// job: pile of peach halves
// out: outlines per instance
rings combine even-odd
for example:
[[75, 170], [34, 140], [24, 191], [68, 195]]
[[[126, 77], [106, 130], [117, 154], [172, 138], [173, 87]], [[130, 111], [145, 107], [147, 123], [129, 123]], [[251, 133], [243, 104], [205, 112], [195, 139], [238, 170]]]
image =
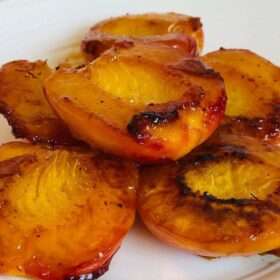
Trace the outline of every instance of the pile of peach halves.
[[30, 62], [25, 60], [11, 61], [0, 68], [0, 111], [8, 121], [16, 138], [24, 138], [28, 141], [6, 143], [0, 146], [0, 273], [55, 280], [66, 279], [86, 279], [79, 276], [89, 274], [89, 279], [97, 278], [107, 270], [111, 259], [134, 222], [136, 209], [149, 230], [164, 242], [202, 256], [248, 255], [269, 252], [277, 254], [280, 240], [280, 68], [249, 50], [237, 49], [220, 49], [202, 56], [203, 40], [202, 24], [199, 18], [174, 13], [130, 15], [104, 20], [92, 27], [80, 43], [85, 63], [79, 66], [63, 63], [53, 70], [43, 61]]

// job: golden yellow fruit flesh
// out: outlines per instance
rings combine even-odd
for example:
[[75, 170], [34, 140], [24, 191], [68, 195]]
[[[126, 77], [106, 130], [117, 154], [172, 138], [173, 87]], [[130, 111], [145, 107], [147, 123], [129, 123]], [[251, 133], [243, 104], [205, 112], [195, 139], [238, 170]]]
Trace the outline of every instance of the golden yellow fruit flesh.
[[134, 220], [135, 210], [135, 194], [138, 176], [137, 171], [133, 164], [114, 159], [97, 153], [71, 149], [50, 149], [23, 143], [15, 142], [2, 145], [0, 149], [0, 261], [0, 273], [23, 276], [27, 275], [37, 277], [41, 279], [63, 279], [81, 274], [92, 273], [98, 275], [119, 247], [121, 241], [132, 225]]
[[179, 49], [173, 49], [165, 46], [141, 44], [121, 46], [104, 53], [97, 59], [81, 70], [63, 70], [56, 73], [45, 82], [46, 95], [50, 103], [59, 115], [71, 128], [78, 137], [89, 143], [92, 147], [139, 161], [143, 163], [160, 161], [180, 158], [208, 138], [217, 126], [224, 113], [226, 98], [222, 78], [216, 73], [210, 69], [206, 68], [199, 58], [188, 57]]

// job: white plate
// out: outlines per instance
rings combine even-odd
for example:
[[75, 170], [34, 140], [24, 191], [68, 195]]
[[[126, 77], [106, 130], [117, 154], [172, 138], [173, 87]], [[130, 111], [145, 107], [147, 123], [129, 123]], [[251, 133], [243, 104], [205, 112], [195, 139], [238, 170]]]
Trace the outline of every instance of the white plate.
[[[48, 0], [44, 1], [34, 0], [0, 0], [0, 64], [16, 59], [44, 59], [48, 58], [50, 63], [54, 64], [60, 60], [67, 54], [78, 48], [79, 39], [89, 27], [98, 21], [110, 16], [121, 15], [126, 13], [161, 12], [173, 11], [201, 17], [204, 24], [205, 38], [205, 52], [222, 47], [248, 48], [264, 56], [276, 64], [280, 65], [279, 49], [280, 45], [280, 22], [279, 17], [280, 1], [272, 0], [251, 0], [237, 1], [231, 0], [223, 1], [215, 0], [209, 1], [193, 0], [137, 0]], [[167, 246], [163, 244], [153, 237], [138, 220], [133, 229], [128, 235], [119, 251], [115, 256], [110, 267], [110, 271], [100, 279], [107, 280], [200, 280], [275, 279], [280, 279], [280, 263], [276, 257], [270, 256], [235, 257], [207, 260]], [[6, 121], [0, 118], [0, 143], [13, 139]], [[5, 277], [0, 275], [0, 279], [8, 279]]]

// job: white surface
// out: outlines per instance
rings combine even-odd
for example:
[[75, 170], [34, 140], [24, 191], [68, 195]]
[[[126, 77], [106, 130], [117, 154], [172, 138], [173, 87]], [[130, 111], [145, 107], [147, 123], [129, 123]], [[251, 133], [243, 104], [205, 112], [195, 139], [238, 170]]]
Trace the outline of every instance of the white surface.
[[[280, 45], [280, 22], [279, 18], [280, 6], [280, 1], [274, 0], [245, 0], [241, 1], [233, 0], [222, 1], [216, 0], [207, 1], [197, 0], [96, 0], [0, 0], [0, 64], [16, 59], [44, 59], [48, 58], [50, 63], [55, 63], [74, 48], [78, 48], [78, 40], [88, 28], [96, 22], [110, 16], [121, 15], [125, 13], [158, 12], [164, 12], [173, 11], [201, 17], [204, 25], [205, 37], [205, 52], [216, 49], [222, 46], [230, 48], [248, 48], [262, 55], [276, 64], [280, 65], [279, 49]], [[121, 248], [114, 258], [109, 271], [100, 279], [107, 280], [222, 280], [245, 279], [263, 279], [280, 279], [280, 273], [267, 275], [267, 273], [279, 268], [279, 263], [272, 264], [276, 258], [269, 256], [237, 257], [209, 260], [188, 254], [164, 245], [151, 235], [139, 221], [128, 235]], [[1, 116], [0, 121], [0, 143], [13, 139], [10, 133], [10, 129]], [[258, 273], [259, 277], [247, 275], [267, 267], [264, 271]], [[0, 280], [6, 278], [0, 276]]]

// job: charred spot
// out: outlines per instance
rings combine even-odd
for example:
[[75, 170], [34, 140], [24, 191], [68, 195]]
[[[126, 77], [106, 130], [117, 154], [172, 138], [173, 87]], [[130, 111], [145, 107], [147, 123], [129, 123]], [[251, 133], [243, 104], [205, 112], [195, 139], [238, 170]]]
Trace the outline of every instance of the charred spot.
[[279, 195], [280, 195], [280, 187], [278, 187], [274, 192], [274, 194]]
[[43, 144], [48, 146], [49, 148], [63, 146], [61, 147], [68, 146], [69, 148], [73, 146], [77, 148], [80, 147], [87, 148], [89, 144], [87, 144], [81, 140], [73, 138], [71, 134], [64, 127], [60, 127], [60, 128], [62, 132], [61, 134], [54, 135], [52, 138], [52, 135], [45, 137], [37, 135], [31, 137], [27, 135], [22, 136], [25, 137], [33, 143]]
[[2, 178], [12, 176], [16, 174], [20, 174], [21, 172], [20, 165], [24, 163], [32, 163], [37, 160], [37, 159], [36, 155], [30, 154], [27, 154], [20, 156], [9, 159], [2, 161], [0, 161], [0, 178]]
[[230, 155], [235, 158], [237, 158], [241, 160], [245, 160], [247, 158], [247, 154], [245, 152], [239, 151], [232, 151]]
[[106, 33], [102, 33], [93, 31], [90, 31], [90, 32], [85, 39], [81, 41], [81, 50], [86, 53], [92, 55], [93, 59], [96, 58], [102, 53], [108, 49], [112, 48], [116, 51], [119, 48], [130, 48], [134, 46], [134, 42], [127, 36], [119, 36], [111, 35]]
[[102, 43], [98, 40], [91, 40], [87, 41], [83, 41], [83, 43], [82, 47], [83, 51], [91, 54], [95, 54], [97, 49], [103, 48], [104, 47]]
[[225, 199], [221, 199], [209, 194], [206, 192], [204, 192], [201, 197], [202, 199], [207, 201], [209, 202], [213, 202], [221, 204], [234, 204], [238, 206], [243, 206], [247, 204], [248, 204], [248, 199], [237, 199], [233, 198]]
[[176, 176], [176, 184], [179, 188], [180, 194], [184, 196], [189, 195], [194, 195], [194, 194], [189, 186], [186, 184], [185, 179], [183, 174], [178, 174], [180, 175]]
[[27, 71], [25, 75], [26, 77], [37, 78], [37, 76], [30, 71]]
[[170, 64], [169, 67], [171, 67], [173, 69], [185, 72], [189, 74], [198, 75], [211, 78], [220, 78], [222, 79], [219, 73], [214, 71], [215, 70], [206, 67], [205, 65], [199, 58], [195, 57], [188, 57], [186, 58], [180, 62], [175, 64]]
[[71, 103], [71, 99], [69, 97], [65, 96], [63, 97], [62, 98], [63, 102], [67, 103]]
[[190, 22], [191, 26], [193, 31], [195, 31], [199, 30], [202, 26], [202, 25], [201, 21], [199, 17], [195, 17], [191, 18], [189, 22]]
[[8, 121], [9, 125], [13, 126], [12, 127], [12, 133], [15, 137], [16, 138], [23, 138], [27, 137], [25, 132], [23, 128], [17, 123], [12, 123]]
[[[34, 78], [35, 78], [34, 74], [31, 71], [35, 70], [36, 66], [36, 61], [35, 63], [31, 63], [25, 64], [27, 62], [26, 60], [22, 60], [20, 61], [24, 63], [18, 66], [19, 67], [21, 68], [17, 68], [13, 69], [17, 72], [20, 72], [25, 74], [25, 76], [30, 76]], [[11, 65], [13, 64], [17, 65], [17, 61], [13, 61], [11, 62], [6, 64], [7, 67], [7, 65]]]
[[107, 49], [111, 47], [112, 43], [106, 42], [107, 41], [102, 41], [98, 36], [92, 35], [92, 37], [81, 41], [81, 50], [86, 53], [92, 55], [94, 59], [95, 58], [99, 56], [99, 55]]
[[[202, 101], [206, 94], [204, 90], [201, 86], [195, 85], [191, 85], [187, 90], [182, 96], [181, 99], [176, 102], [171, 101], [166, 103], [158, 104], [151, 103], [147, 106], [145, 111], [140, 113], [133, 116], [127, 127], [128, 132], [135, 137], [138, 141], [144, 141], [150, 137], [148, 130], [153, 128], [157, 126], [161, 126], [166, 125], [179, 119], [179, 112], [186, 110], [194, 110], [200, 107]], [[204, 109], [209, 113], [210, 122], [215, 119], [214, 115], [221, 115], [222, 108], [225, 105], [218, 100], [217, 103], [219, 104], [211, 104]], [[221, 99], [224, 100], [225, 96]], [[213, 111], [211, 116], [211, 110]], [[216, 109], [213, 108], [214, 105]]]
[[190, 159], [186, 162], [189, 164], [194, 165], [196, 166], [206, 162], [213, 161], [217, 161], [219, 158], [219, 156], [212, 153], [206, 153], [199, 155], [192, 159]]
[[74, 68], [77, 70], [84, 68], [86, 65], [87, 64], [81, 64], [77, 66]]
[[143, 113], [144, 118], [146, 118], [154, 124], [156, 125], [159, 124], [165, 124], [171, 121], [178, 119], [178, 111], [177, 109], [173, 109], [175, 110], [164, 112], [147, 112]]
[[130, 122], [127, 126], [127, 129], [130, 134], [138, 140], [144, 140], [150, 137], [149, 133], [144, 131], [148, 128], [153, 128], [159, 125], [164, 125], [168, 123], [172, 122], [178, 119], [179, 118], [178, 109], [174, 108], [171, 110], [160, 112], [151, 111], [143, 112], [139, 113], [141, 114], [135, 115], [133, 116]]

